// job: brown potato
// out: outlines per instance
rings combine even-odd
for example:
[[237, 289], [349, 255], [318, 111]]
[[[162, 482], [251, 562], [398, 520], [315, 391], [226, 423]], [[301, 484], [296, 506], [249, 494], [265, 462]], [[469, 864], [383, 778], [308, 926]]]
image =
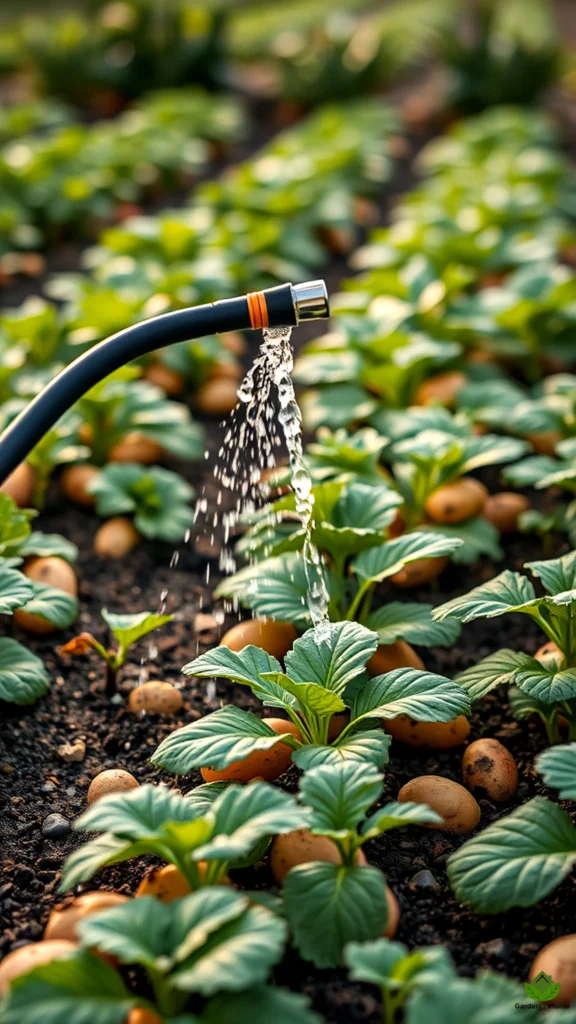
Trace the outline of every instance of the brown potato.
[[239, 652], [249, 645], [254, 645], [261, 648], [271, 655], [279, 659], [283, 659], [292, 646], [298, 635], [295, 629], [290, 623], [249, 619], [239, 623], [226, 632], [220, 642], [220, 646], [225, 646], [234, 651]]
[[449, 407], [453, 407], [457, 393], [467, 382], [467, 378], [465, 374], [459, 371], [449, 371], [428, 377], [417, 389], [414, 399], [414, 404], [422, 406], [437, 403]]
[[452, 831], [462, 835], [467, 835], [475, 829], [480, 819], [480, 807], [465, 787], [443, 777], [430, 775], [414, 778], [402, 787], [397, 797], [400, 802], [414, 802], [427, 804], [443, 818], [443, 823], [426, 825], [428, 828]]
[[533, 447], [538, 454], [553, 456], [556, 454], [556, 446], [562, 439], [562, 434], [558, 431], [544, 431], [538, 433], [527, 435], [526, 439]]
[[238, 402], [237, 389], [237, 380], [223, 379], [214, 379], [208, 381], [197, 390], [194, 396], [194, 402], [197, 410], [204, 415], [219, 417], [225, 417], [234, 409]]
[[387, 531], [388, 538], [393, 539], [403, 534], [405, 530], [406, 526], [404, 519], [398, 509], [395, 512], [394, 518], [388, 528]]
[[88, 485], [100, 472], [96, 466], [85, 463], [66, 467], [60, 478], [60, 482], [63, 492], [69, 499], [82, 506], [91, 507], [95, 504], [96, 497], [87, 489]]
[[425, 504], [425, 510], [428, 516], [436, 523], [447, 524], [463, 522], [480, 514], [488, 497], [488, 491], [479, 481], [471, 477], [463, 477], [453, 483], [447, 484], [439, 488], [430, 495]]
[[122, 558], [130, 552], [140, 541], [140, 536], [130, 519], [123, 517], [113, 517], [103, 524], [98, 530], [94, 538], [93, 546], [95, 553], [102, 557], [115, 558]]
[[563, 657], [562, 653], [556, 644], [552, 641], [548, 641], [538, 649], [534, 655], [535, 659], [545, 664], [549, 664], [553, 662], [559, 663], [562, 661]]
[[[271, 870], [277, 883], [281, 884], [290, 870], [300, 864], [316, 861], [324, 861], [337, 864], [341, 862], [340, 853], [335, 843], [328, 837], [315, 835], [305, 828], [294, 831], [277, 835], [273, 841], [270, 857]], [[356, 863], [360, 865], [367, 865], [366, 857], [361, 849], [357, 853]]]
[[135, 893], [136, 898], [147, 896], [152, 896], [163, 903], [169, 903], [190, 894], [191, 890], [188, 882], [175, 865], [170, 864], [160, 868], [152, 868], [142, 879]]
[[220, 336], [220, 339], [224, 348], [228, 351], [240, 357], [246, 354], [248, 346], [244, 336], [239, 332], [226, 332]]
[[73, 942], [78, 942], [77, 927], [80, 922], [91, 915], [128, 902], [128, 897], [114, 892], [98, 891], [84, 893], [70, 902], [60, 904], [53, 908], [49, 917], [43, 936], [44, 940], [63, 939]]
[[162, 1018], [153, 1011], [143, 1008], [134, 1008], [129, 1013], [126, 1024], [162, 1024]]
[[382, 720], [385, 730], [398, 740], [411, 747], [442, 750], [450, 749], [460, 745], [466, 741], [470, 731], [470, 723], [464, 715], [460, 715], [455, 719], [446, 723], [436, 722], [421, 722], [413, 720], [407, 715], [403, 714], [391, 719]]
[[369, 674], [373, 676], [380, 675], [401, 667], [411, 667], [423, 670], [425, 666], [421, 658], [408, 643], [402, 640], [398, 640], [388, 645], [379, 645], [376, 651], [369, 660], [366, 667]]
[[160, 444], [156, 441], [138, 432], [131, 432], [109, 449], [108, 456], [109, 462], [152, 464], [158, 461], [162, 454], [163, 450]]
[[[255, 750], [244, 759], [233, 762], [226, 769], [216, 770], [207, 766], [200, 769], [205, 782], [221, 781], [248, 782], [258, 777], [269, 782], [273, 781], [286, 771], [291, 762], [291, 748], [285, 743], [279, 742], [267, 750]], [[295, 736], [300, 736], [297, 727], [290, 721], [274, 718], [263, 719], [275, 733], [289, 733]]]
[[348, 711], [344, 712], [338, 713], [332, 716], [329, 723], [327, 737], [329, 743], [331, 743], [338, 737], [349, 722], [350, 715]]
[[469, 791], [484, 790], [489, 798], [497, 802], [506, 802], [515, 795], [518, 785], [518, 770], [513, 757], [504, 745], [492, 738], [485, 738], [474, 741], [464, 751], [462, 762], [463, 780]]
[[388, 910], [388, 921], [383, 936], [389, 939], [393, 939], [397, 931], [400, 919], [400, 908], [395, 895], [388, 885], [385, 885]]
[[444, 570], [449, 562], [449, 556], [440, 556], [438, 557], [426, 558], [418, 559], [406, 565], [398, 572], [390, 577], [391, 582], [402, 588], [420, 587], [436, 579]]
[[182, 692], [169, 682], [149, 681], [135, 687], [129, 694], [128, 705], [133, 714], [139, 714], [143, 712], [162, 715], [175, 715], [181, 710], [183, 703]]
[[45, 584], [63, 591], [73, 596], [77, 596], [78, 588], [76, 573], [70, 564], [60, 557], [51, 556], [47, 557], [32, 557], [26, 560], [23, 569], [24, 574], [32, 581]]
[[89, 788], [87, 797], [88, 805], [92, 804], [102, 797], [113, 793], [129, 791], [139, 787], [139, 783], [131, 774], [124, 770], [120, 769], [108, 769], [98, 774], [92, 781]]
[[23, 461], [4, 481], [0, 487], [0, 491], [12, 498], [18, 507], [29, 507], [32, 505], [36, 483], [36, 474], [30, 465]]
[[75, 943], [65, 940], [38, 941], [21, 947], [7, 955], [0, 964], [0, 996], [4, 996], [8, 992], [11, 981], [38, 966], [48, 963], [54, 959], [70, 954], [77, 948]]
[[13, 614], [13, 618], [16, 624], [22, 629], [30, 633], [40, 635], [48, 635], [58, 631], [58, 627], [47, 620], [43, 616], [25, 611], [21, 608], [15, 610]]
[[145, 374], [147, 380], [161, 389], [170, 397], [177, 397], [181, 395], [185, 388], [185, 380], [182, 374], [166, 366], [161, 362], [155, 362], [148, 367]]
[[482, 513], [482, 516], [492, 523], [503, 535], [517, 533], [519, 516], [530, 508], [530, 503], [525, 496], [512, 492], [500, 492], [487, 497]]
[[547, 1001], [546, 1006], [571, 1004], [576, 1002], [576, 934], [569, 934], [555, 939], [540, 950], [533, 962], [530, 971], [530, 982], [542, 972], [550, 976], [554, 982], [560, 985], [560, 991], [554, 999]]

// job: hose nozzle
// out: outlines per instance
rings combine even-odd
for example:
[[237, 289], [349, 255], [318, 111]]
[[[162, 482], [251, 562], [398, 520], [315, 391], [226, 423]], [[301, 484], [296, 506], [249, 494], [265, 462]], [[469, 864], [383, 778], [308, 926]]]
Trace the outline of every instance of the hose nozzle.
[[319, 279], [313, 281], [305, 282], [292, 286], [294, 306], [296, 313], [297, 323], [304, 321], [326, 318], [330, 315], [328, 294], [325, 282]]

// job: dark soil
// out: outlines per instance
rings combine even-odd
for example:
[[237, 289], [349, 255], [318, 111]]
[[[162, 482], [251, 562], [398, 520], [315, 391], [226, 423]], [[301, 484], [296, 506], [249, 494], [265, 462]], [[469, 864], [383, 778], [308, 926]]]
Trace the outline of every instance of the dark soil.
[[[215, 701], [206, 701], [206, 684], [179, 676], [182, 665], [218, 641], [218, 629], [198, 634], [193, 625], [198, 611], [212, 612], [211, 587], [218, 577], [217, 550], [202, 533], [181, 552], [177, 567], [169, 568], [171, 549], [148, 542], [121, 562], [102, 562], [91, 553], [91, 542], [99, 522], [94, 514], [63, 506], [56, 483], [52, 486], [39, 526], [46, 531], [59, 532], [78, 544], [81, 612], [77, 628], [57, 637], [60, 644], [82, 629], [106, 637], [99, 614], [102, 607], [125, 612], [157, 608], [163, 591], [177, 619], [158, 634], [158, 655], [144, 665], [151, 677], [183, 683], [184, 709], [177, 719], [135, 718], [123, 704], [110, 703], [104, 696], [102, 667], [90, 658], [71, 660], [57, 656], [53, 638], [18, 637], [43, 657], [54, 681], [50, 693], [33, 707], [0, 706], [0, 830], [3, 840], [0, 886], [0, 957], [23, 944], [41, 938], [50, 909], [56, 903], [63, 859], [83, 840], [72, 831], [53, 841], [42, 834], [43, 821], [55, 811], [71, 822], [84, 810], [89, 782], [100, 770], [121, 766], [140, 781], [175, 783], [173, 777], [150, 766], [149, 757], [166, 734], [227, 702], [257, 709], [257, 703], [245, 689], [219, 682]], [[442, 943], [449, 948], [462, 974], [474, 974], [478, 968], [491, 967], [524, 981], [537, 949], [557, 936], [573, 931], [574, 878], [568, 878], [551, 896], [536, 907], [487, 918], [477, 917], [456, 903], [446, 882], [445, 861], [462, 840], [443, 832], [411, 828], [373, 841], [367, 848], [368, 860], [383, 869], [402, 909], [397, 938], [411, 946]], [[319, 971], [290, 952], [275, 973], [276, 981], [308, 994], [327, 1024], [379, 1024], [381, 1016], [377, 991], [369, 986], [348, 983], [343, 971]], [[481, 798], [482, 828], [544, 789], [533, 769], [534, 755], [548, 744], [538, 724], [513, 722], [503, 692], [490, 695], [473, 714], [471, 738], [498, 737], [513, 753], [520, 771], [520, 785], [513, 804], [503, 807]], [[544, 639], [529, 619], [511, 616], [466, 626], [459, 644], [451, 650], [420, 651], [430, 669], [451, 675], [503, 646], [534, 652]], [[386, 771], [385, 800], [394, 799], [405, 781], [422, 774], [439, 774], [461, 782], [461, 750], [444, 752], [414, 751], [394, 742]], [[438, 603], [494, 576], [502, 568], [486, 562], [477, 568], [451, 566], [442, 577], [440, 589], [400, 595]], [[146, 867], [142, 861], [107, 869], [81, 889], [112, 888], [131, 894]], [[223, 431], [212, 423], [208, 428], [210, 458], [199, 470], [178, 466], [199, 491], [204, 482], [210, 506], [217, 490], [211, 471]], [[528, 560], [544, 556], [539, 544], [521, 537], [507, 544], [505, 565], [518, 570]], [[266, 860], [252, 870], [235, 873], [240, 886], [274, 888]], [[140, 654], [146, 659], [146, 640], [122, 674], [120, 692], [125, 696], [141, 672]], [[85, 740], [86, 756], [82, 763], [65, 763], [57, 748], [76, 739]], [[434, 876], [429, 888], [417, 889], [411, 879], [425, 869]], [[405, 166], [393, 186], [398, 192], [409, 184], [409, 173]], [[335, 284], [344, 267], [334, 265], [328, 284]], [[196, 773], [182, 784], [187, 790], [202, 781]], [[284, 781], [292, 789], [296, 780], [295, 768]], [[307, 332], [296, 332], [299, 345]], [[390, 598], [383, 587], [381, 600]]]

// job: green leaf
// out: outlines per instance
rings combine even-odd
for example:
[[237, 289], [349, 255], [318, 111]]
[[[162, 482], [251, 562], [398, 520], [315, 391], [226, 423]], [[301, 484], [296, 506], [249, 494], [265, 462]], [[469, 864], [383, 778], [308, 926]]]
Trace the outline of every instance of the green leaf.
[[41, 659], [15, 640], [3, 636], [0, 640], [0, 699], [22, 705], [30, 704], [49, 690], [50, 679]]
[[33, 596], [24, 606], [27, 613], [38, 615], [44, 618], [59, 629], [64, 629], [70, 626], [76, 620], [78, 613], [78, 601], [75, 597], [59, 589], [34, 581], [32, 585], [33, 589]]
[[557, 459], [547, 456], [536, 455], [527, 458], [513, 465], [505, 467], [502, 473], [503, 480], [516, 487], [522, 488], [534, 485], [561, 467], [562, 463]]
[[146, 612], [131, 614], [118, 614], [112, 613], [107, 610], [102, 610], [102, 617], [107, 624], [123, 650], [127, 650], [135, 642], [161, 626], [173, 620], [174, 615], [162, 615]]
[[576, 696], [576, 668], [567, 668], [559, 671], [553, 661], [549, 666], [526, 655], [526, 662], [516, 674], [514, 678], [515, 684], [526, 693], [545, 703], [550, 704], [563, 700], [570, 700]]
[[5, 561], [0, 561], [0, 614], [10, 614], [16, 609], [21, 607], [34, 597], [34, 584], [18, 570], [7, 565]]
[[429, 721], [448, 722], [460, 715], [468, 713], [470, 708], [469, 698], [461, 686], [443, 676], [411, 668], [401, 668], [361, 682], [353, 693], [351, 716], [352, 722], [368, 718], [393, 718], [405, 713], [416, 721]]
[[536, 770], [541, 774], [546, 785], [558, 790], [560, 799], [567, 800], [576, 800], [576, 742], [567, 745], [550, 747], [539, 755], [535, 763]]
[[177, 792], [162, 785], [145, 784], [129, 792], [110, 794], [101, 798], [97, 803], [91, 806], [73, 823], [76, 830], [89, 832], [93, 831], [106, 832], [134, 841], [156, 837], [167, 822], [190, 822], [201, 816], [201, 808], [191, 800]]
[[516, 681], [517, 675], [523, 668], [535, 660], [523, 652], [519, 652], [508, 649], [502, 649], [486, 657], [457, 676], [456, 681], [468, 694], [473, 703], [485, 696], [488, 692], [498, 686], [511, 684]]
[[239, 652], [235, 652], [224, 646], [215, 648], [186, 665], [182, 671], [187, 675], [202, 678], [224, 678], [236, 683], [247, 686], [268, 706], [287, 708], [297, 706], [297, 700], [281, 683], [282, 672], [280, 663], [266, 652], [253, 645], [249, 645]]
[[296, 706], [298, 710], [307, 714], [316, 715], [320, 717], [330, 717], [334, 714], [345, 710], [346, 706], [340, 697], [335, 693], [314, 682], [296, 682], [287, 675], [281, 672], [265, 674], [265, 680], [271, 682], [296, 699]]
[[437, 946], [418, 948], [411, 952], [402, 944], [382, 937], [367, 943], [349, 943], [345, 949], [345, 961], [350, 970], [350, 979], [364, 981], [388, 989], [391, 993], [406, 992], [420, 985], [447, 980], [457, 977], [449, 952], [445, 947]]
[[547, 592], [552, 595], [559, 595], [568, 592], [576, 591], [576, 550], [556, 559], [526, 563], [525, 568], [529, 569], [533, 575], [539, 578]]
[[[429, 983], [420, 985], [409, 999], [406, 1024], [444, 1024], [449, 1020], [451, 1024], [513, 1024], [518, 1020], [517, 1003], [526, 1003], [526, 996], [522, 987], [504, 976], [487, 971], [479, 974], [475, 980], [442, 976]], [[528, 1024], [536, 1024], [541, 1019], [539, 1010], [522, 1010], [522, 1020]], [[563, 1014], [558, 1016], [557, 1024], [564, 1018]]]
[[451, 646], [459, 636], [461, 627], [457, 620], [435, 621], [432, 616], [433, 607], [427, 604], [407, 602], [390, 602], [370, 613], [364, 624], [377, 633], [380, 645], [390, 645], [398, 639], [403, 639], [409, 643], [425, 646]]
[[266, 783], [256, 781], [246, 787], [231, 783], [215, 801], [212, 808], [213, 823], [212, 834], [208, 842], [196, 849], [193, 856], [196, 861], [211, 859], [234, 860], [247, 856], [259, 841], [266, 837], [308, 826], [311, 815], [308, 809], [299, 806], [293, 796]]
[[485, 555], [495, 561], [500, 560], [503, 556], [503, 551], [498, 542], [499, 534], [495, 526], [485, 518], [480, 516], [458, 524], [435, 524], [426, 528], [430, 531], [448, 538], [460, 540], [460, 545], [452, 554], [452, 561], [456, 564], [472, 564]]
[[163, 740], [151, 759], [152, 763], [178, 774], [189, 774], [193, 768], [210, 766], [219, 771], [235, 761], [243, 759], [256, 750], [267, 750], [281, 740], [291, 746], [295, 746], [294, 736], [290, 734], [277, 734], [259, 718], [252, 714], [229, 705], [201, 719], [173, 732]]
[[97, 871], [106, 866], [121, 862], [144, 853], [153, 852], [146, 844], [133, 843], [129, 840], [121, 839], [107, 833], [86, 843], [78, 848], [67, 858], [63, 870], [60, 891], [66, 891], [91, 878]]
[[377, 409], [377, 402], [366, 390], [354, 383], [341, 383], [312, 389], [305, 391], [300, 402], [304, 425], [311, 434], [321, 425], [334, 429], [347, 426], [358, 421], [365, 421]]
[[546, 799], [536, 797], [463, 844], [448, 860], [448, 876], [458, 901], [471, 903], [474, 910], [480, 913], [499, 913], [513, 906], [531, 906], [549, 894], [571, 870], [576, 857], [576, 829], [569, 817], [558, 805]]
[[[310, 625], [310, 614], [307, 603], [307, 598], [309, 586], [304, 563], [300, 554], [287, 554], [274, 558], [267, 559], [253, 566], [248, 566], [220, 583], [214, 592], [216, 597], [236, 598], [243, 607], [250, 608], [257, 615], [293, 623], [302, 628]], [[328, 568], [323, 567], [323, 574], [330, 595], [334, 597], [338, 595], [341, 585], [336, 577]]]
[[363, 671], [367, 662], [377, 649], [378, 641], [376, 634], [358, 623], [344, 621], [328, 624], [319, 632], [318, 628], [309, 630], [295, 642], [292, 649], [285, 658], [286, 670], [292, 679], [303, 682], [314, 682], [327, 689], [341, 695], [349, 682]]
[[370, 765], [348, 761], [341, 761], [334, 764], [327, 764], [307, 771], [299, 783], [302, 802], [313, 809], [312, 831], [335, 837], [345, 837], [349, 831], [355, 831], [360, 821], [363, 820], [368, 809], [381, 796], [383, 785], [383, 776]]
[[452, 600], [434, 609], [433, 618], [439, 622], [450, 616], [458, 618], [462, 622], [467, 622], [484, 617], [489, 618], [515, 611], [523, 611], [537, 603], [535, 591], [530, 581], [520, 574], [507, 569], [487, 583], [475, 588], [468, 593]]
[[382, 730], [359, 731], [348, 735], [341, 742], [337, 741], [332, 745], [304, 745], [293, 753], [292, 760], [301, 770], [306, 772], [321, 765], [335, 765], [344, 762], [360, 763], [380, 768], [388, 762], [388, 752], [391, 741], [391, 737]]
[[71, 1024], [124, 1024], [130, 1009], [142, 1001], [129, 992], [117, 971], [87, 950], [79, 949], [39, 967], [17, 979], [13, 984], [8, 998], [2, 1008], [2, 1024], [62, 1024], [63, 1020]]
[[34, 556], [45, 557], [60, 557], [72, 565], [76, 564], [78, 557], [78, 549], [76, 545], [58, 534], [47, 534], [34, 530], [18, 548], [18, 555], [22, 557]]
[[313, 862], [299, 865], [287, 873], [283, 888], [284, 904], [296, 945], [301, 955], [321, 968], [336, 966], [342, 962], [343, 949], [347, 942], [364, 941], [378, 937], [385, 930], [387, 918], [387, 906], [384, 877], [378, 869], [371, 867], [348, 867], [330, 863]]
[[276, 1024], [321, 1024], [321, 1018], [309, 1008], [309, 1001], [305, 996], [274, 987], [259, 987], [246, 992], [235, 993], [234, 995], [219, 995], [208, 1004], [202, 1016], [202, 1024], [271, 1024], [272, 1020]]
[[352, 568], [356, 575], [367, 581], [380, 581], [397, 573], [407, 564], [419, 559], [451, 555], [461, 544], [460, 539], [443, 537], [430, 531], [419, 531], [404, 534], [376, 548], [372, 548], [359, 555], [352, 564]]
[[[109, 463], [90, 484], [89, 489], [96, 497], [96, 509], [98, 514], [104, 517], [133, 514], [135, 526], [144, 536], [175, 543], [183, 539], [186, 532], [193, 524], [194, 514], [189, 504], [194, 494], [192, 487], [177, 473], [157, 466], [151, 467], [130, 463]], [[157, 431], [145, 430], [146, 435], [159, 440]]]
[[390, 830], [412, 824], [428, 824], [441, 823], [442, 818], [427, 805], [411, 802], [390, 802], [375, 812], [362, 826], [362, 834], [367, 840]]

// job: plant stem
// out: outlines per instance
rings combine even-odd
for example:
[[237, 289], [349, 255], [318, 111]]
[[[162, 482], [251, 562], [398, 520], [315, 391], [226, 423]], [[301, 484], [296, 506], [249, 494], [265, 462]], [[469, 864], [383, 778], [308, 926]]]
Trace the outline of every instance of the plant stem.
[[116, 694], [117, 690], [116, 684], [117, 672], [117, 666], [110, 660], [106, 660], [105, 683], [105, 693], [110, 698]]

